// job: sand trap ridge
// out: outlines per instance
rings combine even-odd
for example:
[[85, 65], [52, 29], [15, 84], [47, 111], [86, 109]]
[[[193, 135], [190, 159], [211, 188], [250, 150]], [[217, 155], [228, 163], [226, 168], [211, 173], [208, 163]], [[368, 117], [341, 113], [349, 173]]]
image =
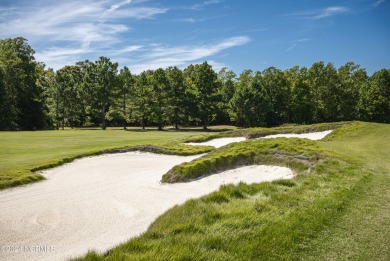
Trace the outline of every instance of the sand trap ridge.
[[258, 139], [267, 138], [278, 138], [282, 137], [289, 138], [303, 138], [313, 140], [320, 140], [332, 132], [332, 130], [326, 130], [328, 131], [314, 132], [310, 133], [292, 134], [280, 134], [270, 135], [263, 137], [262, 137]]
[[232, 143], [239, 142], [246, 140], [245, 137], [228, 137], [224, 138], [218, 138], [203, 142], [198, 142], [200, 143], [194, 142], [184, 143], [188, 145], [199, 146], [212, 146], [218, 148]]

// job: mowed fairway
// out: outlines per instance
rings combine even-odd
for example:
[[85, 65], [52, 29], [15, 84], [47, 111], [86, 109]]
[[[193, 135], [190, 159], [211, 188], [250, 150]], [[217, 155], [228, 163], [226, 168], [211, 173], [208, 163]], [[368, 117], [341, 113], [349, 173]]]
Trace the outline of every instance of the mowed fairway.
[[145, 131], [134, 131], [112, 130], [63, 130], [58, 131], [15, 132], [0, 132], [0, 189], [19, 185], [42, 179], [42, 176], [31, 171], [32, 169], [51, 164], [55, 165], [62, 160], [75, 157], [82, 155], [91, 155], [103, 150], [128, 147], [140, 145], [149, 145], [160, 146], [175, 143], [194, 134], [193, 132]]

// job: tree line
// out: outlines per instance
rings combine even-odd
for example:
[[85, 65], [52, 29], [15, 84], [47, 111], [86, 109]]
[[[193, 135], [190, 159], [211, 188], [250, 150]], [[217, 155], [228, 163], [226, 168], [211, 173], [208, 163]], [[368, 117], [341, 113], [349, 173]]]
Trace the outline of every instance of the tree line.
[[72, 65], [68, 65], [58, 70], [46, 69], [43, 63], [35, 61], [34, 51], [28, 44], [26, 38], [17, 38], [0, 40], [0, 130], [32, 130], [87, 126], [100, 126], [103, 130], [108, 126], [143, 126], [156, 126], [160, 131], [166, 126], [202, 126], [205, 130], [209, 124], [231, 124], [244, 127], [267, 126], [275, 126], [287, 123], [311, 123], [358, 120], [390, 123], [390, 69], [383, 69], [369, 76], [366, 71], [357, 64], [350, 62], [336, 69], [332, 63], [316, 62], [310, 68], [295, 66], [284, 71], [273, 67], [260, 71], [245, 70], [239, 75], [225, 68], [216, 73], [207, 62], [188, 66], [182, 70], [176, 67], [170, 67], [166, 69], [148, 70], [135, 76], [126, 66], [119, 70], [118, 64], [103, 56], [95, 61], [82, 61]]

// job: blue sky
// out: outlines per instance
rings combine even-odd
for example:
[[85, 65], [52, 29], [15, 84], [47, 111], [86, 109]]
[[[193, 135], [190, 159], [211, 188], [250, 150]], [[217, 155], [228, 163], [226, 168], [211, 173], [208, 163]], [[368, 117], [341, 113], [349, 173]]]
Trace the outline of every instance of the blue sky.
[[239, 74], [245, 69], [260, 70], [273, 66], [283, 70], [296, 65], [309, 67], [316, 61], [332, 62], [337, 68], [349, 61], [360, 64], [370, 74], [382, 68], [390, 68], [390, 0], [350, 0], [340, 1], [318, 0], [274, 0], [270, 1], [256, 0], [132, 0], [55, 0], [0, 0], [0, 39], [21, 36], [25, 37], [36, 52], [36, 59], [55, 69], [87, 59], [94, 61], [100, 56], [106, 56], [119, 63], [120, 67], [128, 66], [132, 72], [139, 73], [144, 70], [177, 66], [183, 69], [188, 65], [208, 61], [216, 71], [225, 66]]

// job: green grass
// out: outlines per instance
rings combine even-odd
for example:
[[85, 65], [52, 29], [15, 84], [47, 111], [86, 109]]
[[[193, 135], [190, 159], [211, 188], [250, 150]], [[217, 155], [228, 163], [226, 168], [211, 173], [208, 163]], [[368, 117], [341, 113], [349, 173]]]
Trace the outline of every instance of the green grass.
[[311, 247], [303, 256], [304, 259], [319, 260], [390, 260], [390, 147], [390, 125], [361, 123], [352, 126], [328, 141], [321, 143], [323, 147], [336, 151], [341, 151], [346, 154], [362, 160], [363, 164], [361, 171], [369, 171], [373, 174], [359, 187], [350, 207], [345, 210], [341, 218], [331, 226], [323, 230], [319, 236], [311, 242]]
[[207, 165], [215, 171], [224, 170], [226, 164], [230, 166], [252, 163], [264, 163], [288, 166], [295, 170], [296, 176], [293, 180], [269, 182], [250, 185], [243, 184], [222, 186], [218, 191], [196, 200], [191, 200], [180, 206], [176, 206], [158, 218], [142, 236], [132, 239], [101, 256], [92, 251], [86, 256], [77, 260], [390, 260], [390, 254], [390, 202], [390, 168], [389, 164], [390, 125], [361, 123], [357, 122], [340, 128], [324, 141], [316, 142], [293, 139], [286, 139], [250, 141], [215, 150], [207, 156], [188, 164], [181, 165], [176, 173], [184, 174], [185, 179], [195, 178], [188, 173], [194, 173], [198, 176], [210, 174]]
[[33, 171], [59, 165], [79, 157], [99, 154], [105, 152], [117, 152], [116, 148], [125, 148], [133, 151], [135, 146], [141, 146], [134, 149], [160, 153], [188, 155], [206, 152], [213, 148], [207, 147], [197, 147], [179, 144], [182, 141], [194, 135], [194, 133], [188, 132], [178, 132], [138, 131], [108, 130], [104, 131], [100, 130], [66, 130], [62, 131], [11, 132], [0, 132], [0, 189], [7, 188], [36, 181], [43, 179], [43, 177]]

